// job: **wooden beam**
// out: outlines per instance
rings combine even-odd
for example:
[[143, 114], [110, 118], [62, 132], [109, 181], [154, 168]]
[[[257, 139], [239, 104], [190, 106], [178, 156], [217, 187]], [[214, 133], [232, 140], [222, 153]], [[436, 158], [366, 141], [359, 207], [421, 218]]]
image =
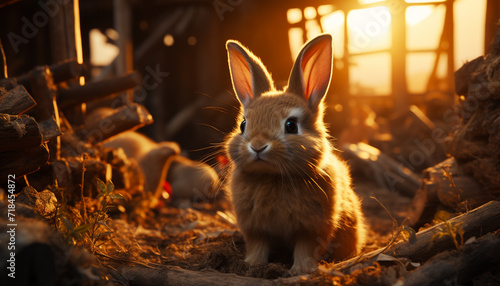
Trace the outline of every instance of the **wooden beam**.
[[400, 112], [408, 109], [410, 105], [407, 89], [406, 78], [406, 30], [405, 9], [398, 9], [396, 10], [391, 10], [392, 43], [391, 54], [392, 80], [392, 91], [394, 102], [394, 110]]
[[459, 285], [466, 285], [474, 278], [500, 265], [500, 232], [487, 234], [476, 241], [464, 246], [462, 250], [456, 250], [440, 254], [435, 257], [431, 261], [411, 272], [404, 280], [404, 286], [435, 285], [447, 285], [446, 281], [450, 281], [450, 284]]
[[77, 131], [78, 135], [89, 142], [93, 143], [97, 143], [127, 130], [135, 130], [139, 128], [152, 123], [153, 119], [150, 113], [142, 105], [136, 104], [124, 106], [118, 109], [111, 115], [100, 120], [87, 124], [84, 128]]
[[142, 82], [141, 76], [136, 71], [128, 74], [123, 75], [109, 79], [95, 82], [90, 82], [82, 86], [77, 86], [64, 90], [59, 90], [57, 97], [58, 102], [63, 109], [79, 105], [79, 104], [96, 100], [121, 92], [128, 90], [140, 85]]
[[[117, 56], [116, 67], [116, 74], [119, 75], [130, 73], [133, 69], [132, 35], [132, 15], [130, 0], [113, 0], [114, 10], [113, 9], [114, 22], [114, 26], [119, 35], [117, 42], [117, 46], [119, 50], [119, 55]], [[133, 92], [127, 92], [127, 97], [128, 103], [133, 102]]]

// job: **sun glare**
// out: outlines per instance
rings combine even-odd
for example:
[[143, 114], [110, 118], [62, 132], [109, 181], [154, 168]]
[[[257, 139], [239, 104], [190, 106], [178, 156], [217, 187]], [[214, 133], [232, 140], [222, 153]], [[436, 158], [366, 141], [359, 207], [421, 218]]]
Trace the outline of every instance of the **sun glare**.
[[380, 2], [386, 1], [384, 0], [358, 0], [358, 3], [362, 5], [375, 3]]
[[301, 9], [295, 8], [293, 9], [289, 9], [287, 12], [287, 19], [290, 24], [295, 24], [301, 21], [302, 19], [302, 13]]
[[418, 24], [427, 18], [432, 14], [434, 10], [434, 6], [432, 5], [424, 5], [422, 6], [416, 6], [408, 7], [405, 15], [407, 24], [411, 26], [414, 26]]
[[437, 2], [444, 2], [447, 0], [405, 0], [405, 2], [410, 3], [422, 3]]
[[347, 16], [349, 45], [349, 49], [352, 53], [356, 53], [381, 50], [390, 48], [391, 42], [391, 15], [388, 8], [384, 6], [380, 6], [364, 9], [352, 10]]

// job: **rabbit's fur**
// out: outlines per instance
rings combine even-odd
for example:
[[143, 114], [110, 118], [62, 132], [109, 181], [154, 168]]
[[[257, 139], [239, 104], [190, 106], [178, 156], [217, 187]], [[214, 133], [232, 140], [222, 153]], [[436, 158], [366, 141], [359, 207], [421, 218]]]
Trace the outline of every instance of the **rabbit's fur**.
[[316, 269], [318, 259], [341, 260], [359, 253], [365, 241], [365, 227], [359, 199], [352, 189], [349, 171], [345, 163], [333, 154], [333, 149], [328, 140], [329, 136], [323, 122], [323, 98], [328, 88], [332, 71], [332, 38], [326, 34], [313, 39], [302, 48], [292, 70], [288, 85], [283, 91], [277, 91], [269, 74], [261, 61], [239, 43], [231, 40], [226, 44], [232, 81], [235, 93], [243, 108], [239, 118], [240, 125], [227, 138], [225, 147], [230, 159], [229, 182], [230, 193], [239, 226], [246, 242], [246, 262], [253, 265], [267, 262], [271, 248], [284, 246], [293, 250], [294, 262], [290, 272], [294, 274], [308, 273]]

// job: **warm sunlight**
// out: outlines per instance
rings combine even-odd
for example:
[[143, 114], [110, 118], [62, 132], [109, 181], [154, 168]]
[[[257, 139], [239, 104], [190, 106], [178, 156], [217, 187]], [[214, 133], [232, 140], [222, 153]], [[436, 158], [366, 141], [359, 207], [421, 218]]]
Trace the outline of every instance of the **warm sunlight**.
[[302, 13], [301, 9], [295, 8], [293, 9], [289, 9], [287, 12], [287, 17], [288, 23], [293, 24], [300, 22], [302, 19]]
[[411, 26], [414, 26], [418, 24], [424, 20], [428, 17], [433, 13], [434, 7], [433, 5], [425, 5], [423, 6], [418, 6], [408, 7], [405, 15], [407, 24]]
[[421, 3], [436, 2], [444, 2], [447, 0], [405, 0], [405, 2], [410, 3]]
[[[107, 42], [106, 35], [104, 35], [97, 29], [92, 29], [89, 33], [89, 37], [90, 45], [91, 53], [90, 51], [91, 58], [90, 60], [92, 65], [97, 66], [104, 66], [109, 65], [118, 54], [119, 53], [118, 48], [114, 45]], [[106, 33], [108, 37], [112, 38], [119, 37], [116, 31], [111, 29], [107, 29]]]
[[349, 45], [349, 51], [352, 53], [356, 53], [386, 49], [390, 48], [391, 44], [391, 15], [389, 9], [383, 6], [364, 9], [352, 10], [347, 16], [348, 31]]
[[386, 0], [358, 0], [359, 4], [363, 5], [368, 4], [376, 3], [378, 2], [382, 2]]
[[[290, 48], [293, 59], [306, 39], [310, 39], [322, 32], [332, 34], [334, 38], [334, 50], [337, 68], [342, 66], [344, 54], [344, 40], [348, 38], [347, 50], [351, 56], [349, 60], [350, 64], [349, 68], [351, 92], [358, 94], [390, 94], [390, 58], [388, 52], [392, 45], [392, 17], [389, 2], [382, 0], [357, 0], [360, 5], [372, 4], [381, 5], [373, 7], [348, 11], [336, 10], [334, 5], [326, 5], [315, 8], [309, 7], [302, 9], [288, 9], [287, 14], [288, 22], [294, 26], [289, 29]], [[446, 6], [438, 3], [444, 1], [414, 0], [405, 0], [410, 5], [405, 10], [407, 62], [406, 66], [407, 78], [412, 78], [407, 87], [410, 92], [424, 92], [437, 55], [432, 50], [438, 48], [444, 25]], [[485, 0], [456, 0], [454, 4], [455, 10], [455, 38], [454, 42], [455, 50], [454, 61], [456, 70], [466, 59], [470, 60], [482, 54], [483, 42], [480, 38], [484, 31]], [[445, 76], [447, 58], [443, 55], [437, 67], [438, 76]], [[348, 24], [347, 35], [344, 35], [344, 22]], [[458, 17], [463, 19], [466, 14], [469, 21], [457, 21]]]

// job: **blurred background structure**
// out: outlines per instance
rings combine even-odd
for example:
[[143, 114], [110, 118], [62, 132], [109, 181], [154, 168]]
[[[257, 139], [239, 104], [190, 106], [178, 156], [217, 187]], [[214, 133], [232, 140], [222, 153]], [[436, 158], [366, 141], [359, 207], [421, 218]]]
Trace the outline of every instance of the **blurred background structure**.
[[[138, 70], [142, 76], [141, 86], [123, 96], [117, 106], [134, 100], [146, 106], [156, 122], [140, 130], [157, 141], [169, 140], [177, 142], [197, 160], [211, 150], [199, 150], [223, 140], [225, 134], [233, 128], [238, 105], [232, 96], [224, 44], [227, 39], [237, 39], [261, 57], [279, 86], [284, 86], [296, 54], [302, 44], [319, 33], [331, 33], [334, 38], [335, 57], [333, 81], [327, 99], [329, 107], [327, 119], [333, 135], [337, 138], [357, 120], [393, 120], [404, 117], [415, 106], [437, 124], [448, 124], [442, 113], [454, 105], [454, 73], [464, 62], [485, 54], [497, 27], [500, 4], [493, 0], [368, 0], [350, 1], [344, 0], [284, 1], [241, 0], [171, 1], [100, 0], [42, 1], [0, 1], [4, 7], [0, 9], [0, 34], [10, 75], [18, 76], [39, 65], [49, 65], [73, 58], [87, 67], [79, 83], [96, 81]], [[379, 148], [394, 138], [385, 136], [390, 130], [378, 130], [369, 140]], [[79, 111], [85, 113], [98, 106], [110, 104], [110, 99], [92, 102]], [[344, 138], [357, 137], [348, 133]]]

